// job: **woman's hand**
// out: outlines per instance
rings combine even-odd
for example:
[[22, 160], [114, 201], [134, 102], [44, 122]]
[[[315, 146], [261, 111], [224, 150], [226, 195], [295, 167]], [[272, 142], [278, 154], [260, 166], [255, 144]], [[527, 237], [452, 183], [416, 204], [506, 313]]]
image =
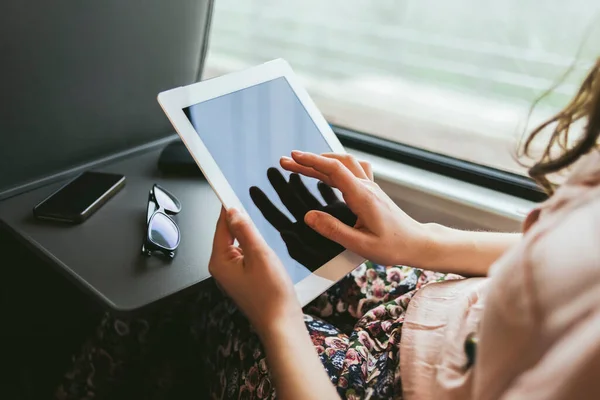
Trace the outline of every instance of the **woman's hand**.
[[[303, 326], [303, 315], [290, 278], [277, 256], [268, 246], [254, 227], [247, 215], [234, 209], [226, 211], [222, 209], [216, 228], [209, 268], [211, 274], [247, 317], [258, 333], [263, 339], [275, 331], [281, 331], [284, 326]], [[239, 247], [234, 245], [234, 238], [239, 242]]]
[[[279, 398], [292, 399], [335, 399], [339, 398], [322, 365], [304, 324], [302, 311], [289, 276], [278, 258], [255, 229], [246, 215], [234, 209], [226, 211], [222, 209], [216, 228], [209, 270], [212, 275], [248, 318], [256, 330], [266, 350], [270, 373]], [[234, 238], [238, 240], [240, 247], [234, 246]]]
[[348, 206], [358, 218], [354, 227], [349, 227], [334, 217], [319, 211], [310, 211], [305, 216], [305, 223], [324, 236], [340, 244], [349, 250], [373, 261], [385, 265], [404, 264], [420, 267], [427, 267], [429, 250], [431, 243], [431, 237], [426, 226], [414, 220], [401, 210], [381, 189], [373, 180], [370, 164], [357, 161], [353, 156], [341, 154], [327, 154], [319, 155], [294, 151], [291, 158], [283, 157], [280, 163], [284, 169], [317, 179], [340, 190]]

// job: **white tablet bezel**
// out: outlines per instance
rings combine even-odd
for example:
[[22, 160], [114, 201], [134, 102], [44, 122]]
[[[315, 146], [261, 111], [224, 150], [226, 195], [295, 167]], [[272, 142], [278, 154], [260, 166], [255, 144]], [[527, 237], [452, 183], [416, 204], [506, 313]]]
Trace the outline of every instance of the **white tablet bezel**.
[[[190, 153], [226, 209], [233, 207], [246, 211], [242, 204], [184, 112], [184, 108], [281, 77], [285, 78], [332, 150], [337, 153], [345, 153], [343, 146], [306, 91], [299, 83], [289, 64], [280, 58], [258, 66], [219, 77], [166, 91], [158, 94], [158, 101]], [[365, 259], [347, 250], [325, 264], [301, 281], [295, 284], [296, 293], [300, 302], [304, 306], [362, 263]]]

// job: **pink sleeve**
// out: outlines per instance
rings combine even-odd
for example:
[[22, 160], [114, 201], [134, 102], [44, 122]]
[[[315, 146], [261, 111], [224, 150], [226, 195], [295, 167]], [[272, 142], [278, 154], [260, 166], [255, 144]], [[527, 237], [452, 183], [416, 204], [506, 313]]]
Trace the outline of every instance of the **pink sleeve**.
[[[534, 362], [529, 365], [522, 364], [523, 370], [503, 391], [502, 400], [531, 399], [565, 400], [570, 399], [600, 399], [600, 263], [600, 229], [600, 186], [590, 189], [572, 187], [557, 197], [550, 209], [546, 208], [542, 213], [548, 212], [531, 231], [526, 253], [529, 260], [530, 291], [533, 296], [537, 317], [532, 332], [522, 332], [519, 336], [532, 335], [528, 350], [520, 358], [534, 357]], [[518, 359], [511, 366], [519, 365]]]
[[542, 400], [573, 400], [600, 399], [600, 309], [595, 312], [576, 325], [554, 345], [534, 367], [520, 376], [509, 388], [500, 399], [504, 400]]

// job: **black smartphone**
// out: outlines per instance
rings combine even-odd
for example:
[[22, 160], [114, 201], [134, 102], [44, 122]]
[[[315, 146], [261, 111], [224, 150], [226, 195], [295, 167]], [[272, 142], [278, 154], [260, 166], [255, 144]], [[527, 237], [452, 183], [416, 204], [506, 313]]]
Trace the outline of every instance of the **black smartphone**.
[[50, 220], [71, 223], [80, 223], [84, 221], [97, 210], [121, 189], [122, 189], [125, 183], [125, 176], [117, 174], [94, 172], [85, 172], [52, 194], [40, 203], [34, 207], [33, 212], [34, 216], [39, 219]]

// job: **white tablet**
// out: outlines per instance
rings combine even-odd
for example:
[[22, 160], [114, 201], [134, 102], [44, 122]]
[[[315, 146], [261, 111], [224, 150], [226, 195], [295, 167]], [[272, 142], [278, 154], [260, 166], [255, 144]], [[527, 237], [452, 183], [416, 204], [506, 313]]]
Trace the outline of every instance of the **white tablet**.
[[292, 150], [320, 153], [330, 152], [345, 153], [344, 149], [326, 121], [297, 79], [288, 63], [283, 60], [274, 60], [253, 68], [160, 93], [157, 100], [226, 209], [232, 207], [245, 210], [266, 241], [280, 258], [293, 282], [301, 304], [305, 305], [362, 263], [364, 259], [325, 240], [303, 224], [302, 216], [308, 209], [325, 208], [334, 214], [346, 206], [332, 192], [312, 178], [290, 179], [290, 174], [279, 166], [281, 156], [289, 156]]

